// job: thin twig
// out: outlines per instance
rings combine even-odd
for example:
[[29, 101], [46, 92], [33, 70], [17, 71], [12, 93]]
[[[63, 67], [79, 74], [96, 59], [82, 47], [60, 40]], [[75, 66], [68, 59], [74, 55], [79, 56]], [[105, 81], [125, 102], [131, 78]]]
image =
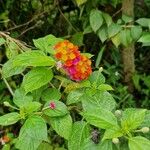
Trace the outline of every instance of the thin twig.
[[58, 9], [60, 13], [64, 18], [71, 27], [75, 32], [78, 32], [76, 28], [75, 30], [75, 28], [71, 23], [66, 17], [61, 10], [59, 4], [57, 2]]
[[115, 13], [112, 15], [112, 19], [113, 18], [122, 11], [122, 8], [120, 9]]
[[45, 13], [47, 12], [45, 11], [39, 14], [37, 14], [37, 15], [27, 22], [16, 26], [6, 30], [7, 32], [13, 30], [20, 28], [24, 26], [27, 26], [28, 25], [40, 17]]
[[0, 38], [1, 36], [15, 43], [24, 51], [26, 49], [27, 49], [29, 48], [24, 45], [27, 45], [23, 42], [18, 40], [11, 37], [7, 34], [1, 31], [0, 32]]
[[14, 93], [9, 84], [5, 78], [2, 78], [8, 89], [12, 96], [14, 96]]
[[27, 32], [39, 26], [39, 23], [36, 23], [35, 25], [28, 28], [21, 33], [17, 38], [21, 37], [23, 35]]

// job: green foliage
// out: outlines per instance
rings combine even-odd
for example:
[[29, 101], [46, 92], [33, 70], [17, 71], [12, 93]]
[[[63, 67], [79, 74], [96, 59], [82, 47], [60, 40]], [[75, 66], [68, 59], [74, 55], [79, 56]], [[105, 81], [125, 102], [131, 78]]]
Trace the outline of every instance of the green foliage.
[[6, 42], [4, 38], [0, 38], [0, 46], [4, 44]]
[[73, 125], [71, 135], [68, 142], [68, 148], [71, 150], [75, 150], [77, 149], [81, 150], [84, 145], [85, 141], [89, 138], [89, 132], [90, 134], [89, 127], [86, 122], [81, 121], [79, 122], [75, 122]]
[[48, 120], [47, 118], [48, 122], [56, 132], [56, 133], [62, 137], [63, 137], [68, 140], [72, 131], [72, 119], [70, 115], [68, 114], [62, 117], [52, 117], [50, 118], [49, 116]]
[[121, 26], [117, 24], [113, 23], [108, 27], [108, 34], [109, 38], [113, 37], [114, 36], [120, 31], [121, 31]]
[[26, 52], [21, 54], [15, 57], [15, 59], [13, 61], [13, 65], [16, 66], [26, 66], [24, 67], [31, 66], [35, 67], [40, 66], [52, 66], [56, 63], [55, 62], [52, 58], [47, 56], [41, 51], [28, 51]]
[[[141, 12], [135, 13], [136, 20], [129, 16], [120, 14], [122, 1], [118, 0], [114, 0], [110, 1], [106, 0], [97, 0], [93, 1], [87, 0], [57, 1], [55, 4], [53, 0], [37, 1], [33, 0], [29, 1], [25, 0], [12, 1], [8, 0], [5, 2], [0, 2], [0, 21], [1, 25], [0, 29], [9, 32], [0, 32], [0, 59], [2, 70], [2, 81], [0, 81], [0, 124], [5, 133], [9, 135], [9, 132], [16, 134], [10, 138], [10, 142], [1, 147], [3, 150], [13, 150], [17, 149], [22, 150], [67, 150], [114, 150], [118, 149], [125, 150], [148, 150], [150, 146], [150, 140], [149, 132], [144, 134], [141, 128], [150, 127], [150, 112], [146, 109], [130, 108], [133, 107], [145, 107], [149, 108], [150, 88], [150, 84], [149, 67], [143, 67], [144, 64], [148, 64], [149, 57], [148, 56], [149, 52], [147, 48], [141, 46], [150, 46], [150, 35], [149, 31], [150, 27], [149, 10], [141, 15]], [[86, 56], [92, 60], [93, 71], [88, 79], [80, 82], [75, 82], [71, 80], [60, 70], [56, 67], [57, 61], [54, 57], [55, 51], [54, 46], [64, 39], [70, 40], [74, 44], [80, 46], [81, 50]], [[133, 78], [135, 89], [134, 93], [129, 93], [126, 86], [124, 86], [121, 60], [120, 53], [123, 47], [127, 47], [136, 42], [136, 59], [137, 71], [142, 71], [134, 75]], [[149, 0], [145, 0], [140, 5], [140, 9], [145, 9], [149, 4]], [[22, 39], [30, 45], [28, 45], [11, 37], [17, 37], [17, 39]], [[138, 6], [138, 2], [135, 2], [135, 10]], [[56, 35], [63, 38], [57, 38], [53, 35]], [[121, 110], [115, 112], [116, 108]], [[10, 90], [12, 95], [8, 94]], [[116, 141], [120, 141], [118, 145]]]
[[143, 150], [148, 150], [150, 146], [150, 141], [145, 138], [140, 136], [135, 136], [137, 137], [133, 137], [129, 139], [129, 146], [130, 150], [137, 150], [137, 149], [141, 150], [145, 149]]
[[6, 126], [14, 124], [21, 119], [19, 114], [16, 112], [11, 112], [13, 113], [9, 113], [4, 115], [0, 117], [0, 125], [2, 126]]
[[53, 77], [53, 75], [52, 70], [51, 70], [47, 68], [41, 67], [43, 68], [38, 67], [40, 68], [35, 68], [29, 72], [25, 75], [23, 81], [22, 86], [24, 89], [26, 93], [30, 92], [41, 87], [49, 82]]
[[41, 100], [42, 99], [44, 101], [55, 100], [59, 100], [61, 97], [61, 93], [58, 89], [52, 88], [48, 88], [42, 92]]
[[[36, 48], [38, 48], [38, 49], [48, 53], [53, 54], [55, 53], [53, 47], [55, 44], [63, 40], [59, 38], [54, 37], [56, 36], [50, 35], [48, 35], [42, 38], [34, 39], [33, 42]], [[45, 60], [44, 59], [43, 57], [43, 61], [47, 61], [46, 60], [46, 57]], [[42, 57], [41, 60], [42, 62]]]
[[85, 112], [83, 112], [83, 116], [87, 121], [89, 123], [95, 126], [103, 129], [107, 129], [112, 127], [117, 126], [117, 120], [113, 114], [109, 111], [101, 108], [98, 109], [97, 107], [94, 111], [94, 108], [93, 110], [89, 110]]
[[16, 75], [21, 73], [26, 69], [24, 68], [26, 67], [22, 66], [17, 67], [19, 66], [14, 66], [13, 63], [14, 58], [13, 60], [13, 58], [11, 59], [5, 63], [2, 69], [2, 76], [5, 78], [12, 77], [10, 76]]
[[92, 10], [90, 14], [90, 24], [94, 32], [95, 32], [101, 27], [103, 23], [103, 19], [101, 11], [96, 10]]
[[17, 89], [14, 94], [13, 101], [18, 107], [23, 107], [27, 104], [31, 102], [32, 102], [33, 98], [30, 94], [26, 95], [24, 90], [22, 89]]
[[141, 124], [144, 120], [146, 110], [142, 109], [141, 110], [135, 109], [126, 109], [123, 113], [121, 124], [121, 125], [124, 130], [128, 130], [129, 131], [135, 129], [139, 126], [141, 125]]
[[[142, 109], [129, 108], [123, 111], [119, 116], [113, 113], [116, 107], [116, 103], [112, 95], [108, 91], [114, 90], [110, 85], [106, 83], [104, 75], [102, 73], [102, 68], [92, 73], [87, 80], [77, 83], [70, 80], [65, 77], [54, 75], [58, 72], [51, 67], [54, 67], [55, 61], [52, 56], [41, 51], [44, 45], [47, 47], [45, 41], [49, 36], [47, 36], [34, 41], [35, 45], [41, 50], [32, 50], [19, 54], [11, 59], [3, 66], [2, 71], [4, 77], [11, 77], [9, 76], [20, 74], [23, 70], [17, 70], [18, 68], [23, 67], [25, 74], [21, 83], [21, 87], [16, 89], [13, 95], [13, 103], [5, 102], [4, 105], [11, 108], [11, 112], [0, 117], [0, 125], [5, 126], [12, 125], [19, 121], [22, 125], [17, 140], [11, 145], [21, 150], [37, 150], [42, 148], [40, 147], [52, 149], [54, 145], [50, 145], [46, 142], [52, 142], [52, 139], [48, 136], [47, 125], [51, 125], [49, 131], [53, 137], [54, 132], [68, 142], [68, 150], [81, 149], [81, 150], [92, 149], [110, 149], [115, 150], [112, 142], [120, 140], [114, 138], [127, 138], [129, 143], [129, 147], [131, 150], [136, 148], [136, 141], [143, 148], [143, 142], [145, 147], [149, 147], [149, 140], [141, 136], [130, 136], [135, 132], [143, 132], [137, 128], [145, 127], [149, 127], [149, 111]], [[93, 127], [99, 130], [103, 130], [101, 139], [91, 133]], [[97, 59], [96, 66], [97, 68], [101, 61], [105, 46], [104, 46]], [[140, 78], [134, 77], [134, 82], [140, 91], [140, 89], [138, 85]], [[112, 30], [111, 36], [113, 36], [117, 33], [126, 32], [125, 30], [120, 31], [120, 28], [117, 32]], [[51, 35], [50, 36], [54, 41], [50, 41], [51, 44], [59, 41], [58, 39]], [[145, 84], [149, 87], [147, 80], [143, 78]], [[79, 118], [73, 117], [73, 114], [79, 115]], [[10, 66], [12, 71], [5, 73], [3, 73], [10, 69]], [[128, 38], [124, 39], [125, 43], [128, 42]], [[92, 140], [96, 140], [96, 145]], [[14, 103], [17, 107], [13, 106]], [[30, 69], [26, 68], [30, 66]], [[76, 113], [73, 113], [75, 109]], [[137, 141], [143, 139], [139, 142]]]
[[24, 124], [21, 129], [19, 135], [17, 143], [16, 142], [16, 147], [19, 149], [23, 150], [28, 149], [33, 150], [37, 149], [41, 142], [43, 141], [47, 141], [47, 129], [45, 121], [39, 116], [34, 116], [36, 115], [29, 117]]

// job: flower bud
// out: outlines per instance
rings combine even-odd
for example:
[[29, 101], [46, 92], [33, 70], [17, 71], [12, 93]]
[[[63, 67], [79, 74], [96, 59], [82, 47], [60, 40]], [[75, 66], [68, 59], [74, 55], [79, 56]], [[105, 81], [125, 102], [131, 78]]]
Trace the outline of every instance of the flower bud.
[[116, 110], [115, 112], [115, 116], [118, 117], [120, 117], [122, 113], [120, 110]]
[[99, 70], [101, 73], [103, 71], [103, 67], [100, 67]]
[[54, 102], [50, 102], [49, 108], [50, 106], [51, 109], [55, 109], [56, 108], [56, 104]]
[[4, 103], [3, 101], [4, 106], [9, 107], [11, 106], [9, 102], [5, 101]]
[[150, 131], [149, 127], [143, 127], [143, 129], [142, 127], [140, 131], [144, 133], [148, 133]]
[[117, 138], [113, 138], [112, 141], [114, 144], [118, 144], [119, 143], [119, 139]]

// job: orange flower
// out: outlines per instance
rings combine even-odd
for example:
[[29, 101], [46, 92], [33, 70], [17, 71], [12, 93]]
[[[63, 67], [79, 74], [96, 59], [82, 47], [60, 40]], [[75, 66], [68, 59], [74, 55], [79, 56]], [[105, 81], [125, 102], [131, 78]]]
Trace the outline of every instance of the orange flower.
[[62, 67], [70, 77], [73, 80], [78, 81], [83, 80], [88, 78], [92, 71], [91, 66], [91, 62], [87, 57], [82, 54], [79, 53], [81, 52], [77, 49], [79, 48], [68, 41], [66, 40], [64, 41], [59, 43], [55, 45], [56, 55], [55, 53], [55, 58], [62, 62]]

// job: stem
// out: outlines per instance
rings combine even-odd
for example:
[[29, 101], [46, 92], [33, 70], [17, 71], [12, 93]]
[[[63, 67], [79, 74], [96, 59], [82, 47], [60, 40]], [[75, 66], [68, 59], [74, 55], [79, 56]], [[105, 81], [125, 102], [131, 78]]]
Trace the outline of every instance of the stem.
[[14, 93], [12, 89], [9, 84], [5, 78], [2, 78], [8, 89], [12, 96], [14, 96]]
[[62, 81], [59, 86], [58, 90], [60, 91], [61, 88], [64, 82], [65, 81]]
[[43, 111], [50, 108], [48, 105], [47, 107], [43, 108], [42, 111]]
[[56, 90], [56, 88], [50, 81], [49, 84], [53, 87], [51, 88], [55, 88]]

